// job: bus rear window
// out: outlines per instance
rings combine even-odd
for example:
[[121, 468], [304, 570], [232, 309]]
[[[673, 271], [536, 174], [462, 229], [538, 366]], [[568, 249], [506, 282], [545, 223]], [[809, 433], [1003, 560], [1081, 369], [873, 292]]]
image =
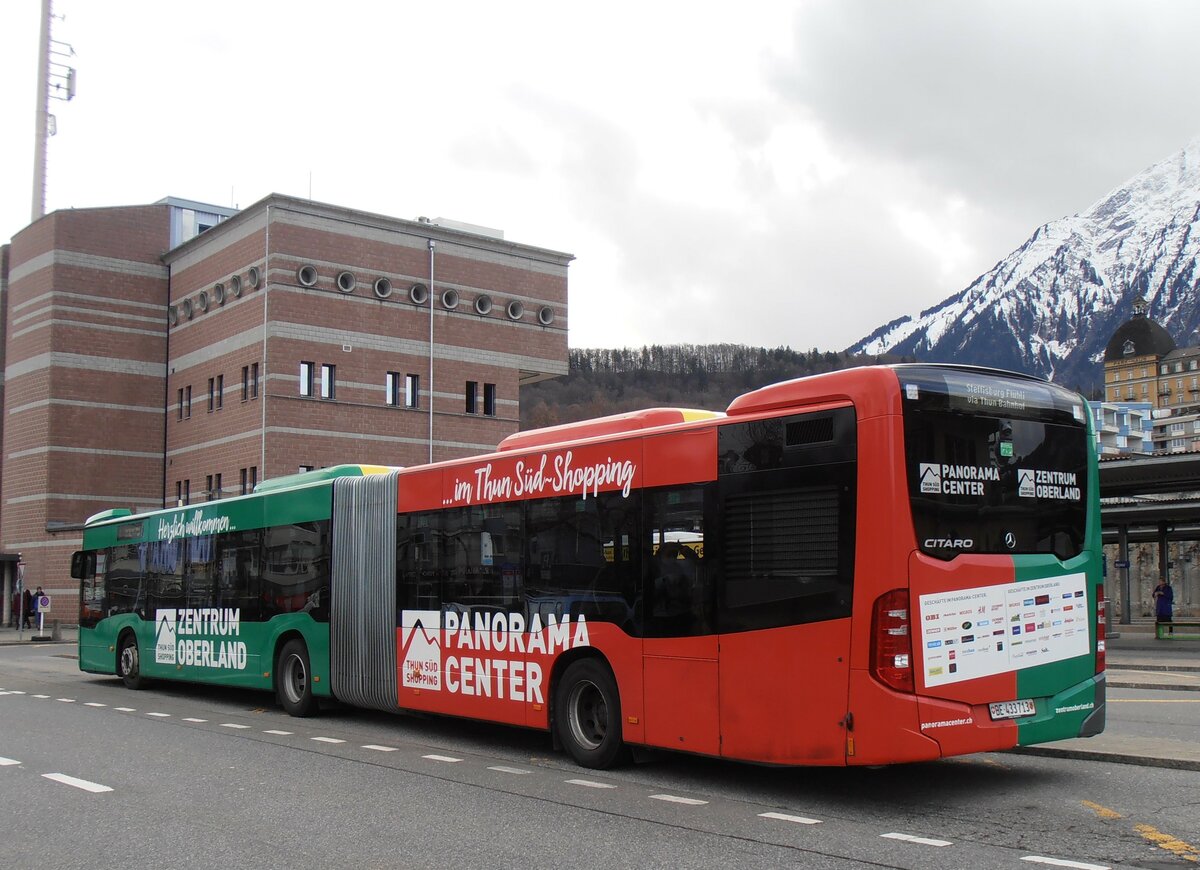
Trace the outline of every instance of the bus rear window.
[[918, 549], [933, 556], [947, 560], [961, 553], [1010, 554], [1045, 553], [1067, 560], [1083, 549], [1088, 495], [1087, 463], [1090, 446], [1083, 400], [1074, 393], [1046, 382], [1001, 376], [988, 371], [912, 369], [897, 369], [903, 398], [907, 475]]

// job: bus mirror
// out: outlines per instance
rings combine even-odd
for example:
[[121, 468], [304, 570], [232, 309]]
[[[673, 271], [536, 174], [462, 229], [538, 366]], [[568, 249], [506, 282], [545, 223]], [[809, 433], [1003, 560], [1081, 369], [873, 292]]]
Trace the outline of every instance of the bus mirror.
[[96, 565], [96, 558], [95, 553], [77, 551], [72, 554], [71, 561], [71, 578], [81, 580], [89, 578], [95, 575]]

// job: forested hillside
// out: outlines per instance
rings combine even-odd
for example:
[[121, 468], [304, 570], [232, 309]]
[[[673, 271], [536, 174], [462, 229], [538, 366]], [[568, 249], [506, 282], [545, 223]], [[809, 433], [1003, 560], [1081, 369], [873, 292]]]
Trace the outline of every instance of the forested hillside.
[[899, 361], [899, 357], [883, 358], [813, 350], [807, 353], [783, 347], [773, 349], [727, 344], [702, 345], [687, 344], [614, 349], [570, 349], [569, 375], [521, 388], [521, 428], [525, 430], [650, 407], [681, 407], [723, 410], [735, 396], [768, 384], [811, 374], [884, 361]]

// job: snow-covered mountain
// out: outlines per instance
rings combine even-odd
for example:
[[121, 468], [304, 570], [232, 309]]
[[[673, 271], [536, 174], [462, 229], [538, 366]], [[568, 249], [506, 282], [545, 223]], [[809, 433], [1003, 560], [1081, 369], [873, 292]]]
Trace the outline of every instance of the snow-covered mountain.
[[1101, 383], [1103, 351], [1116, 328], [1131, 316], [1133, 300], [1141, 295], [1149, 304], [1149, 316], [1167, 329], [1180, 346], [1196, 344], [1200, 312], [1200, 138], [1181, 151], [1143, 172], [1084, 212], [1043, 225], [1025, 243], [964, 290], [916, 316], [903, 317], [885, 325], [848, 349], [848, 353], [909, 355], [922, 360], [960, 362], [1001, 367], [1038, 374], [1067, 385], [1088, 388]]

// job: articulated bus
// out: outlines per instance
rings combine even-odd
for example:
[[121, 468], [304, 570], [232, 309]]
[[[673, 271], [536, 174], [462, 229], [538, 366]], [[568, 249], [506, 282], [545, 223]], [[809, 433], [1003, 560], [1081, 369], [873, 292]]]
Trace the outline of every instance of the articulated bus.
[[996, 370], [923, 364], [859, 368], [780, 383], [739, 396], [722, 412], [656, 409], [514, 434], [490, 455], [411, 468], [341, 466], [263, 482], [249, 495], [138, 515], [112, 510], [89, 519], [72, 571], [82, 582], [79, 661], [82, 671], [118, 675], [132, 689], [149, 679], [191, 680], [274, 691], [287, 713], [308, 716], [325, 698], [374, 709], [454, 715], [546, 730], [581, 766], [607, 768], [643, 748], [661, 748], [772, 765], [873, 765], [916, 761], [1098, 734], [1105, 724], [1104, 632], [1097, 466], [1084, 399], [1042, 380]]

